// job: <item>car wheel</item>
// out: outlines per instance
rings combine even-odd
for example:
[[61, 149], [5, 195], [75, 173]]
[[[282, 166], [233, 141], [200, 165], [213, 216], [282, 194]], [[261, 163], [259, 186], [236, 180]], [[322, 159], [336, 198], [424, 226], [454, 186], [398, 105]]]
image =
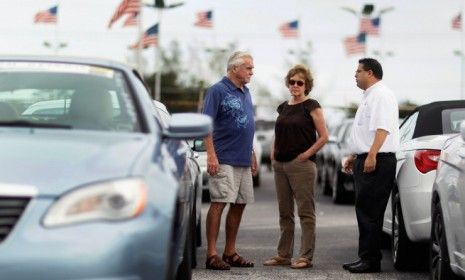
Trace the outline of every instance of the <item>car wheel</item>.
[[416, 244], [410, 241], [407, 235], [404, 222], [399, 192], [394, 192], [392, 196], [392, 230], [391, 234], [392, 248], [392, 257], [394, 266], [397, 270], [402, 271], [414, 269], [418, 268], [423, 265], [424, 260], [425, 259], [419, 256], [426, 256], [427, 254], [423, 252], [426, 247], [422, 244]]
[[207, 203], [211, 201], [210, 197], [210, 193], [208, 189], [203, 189], [202, 192], [202, 202], [203, 202]]
[[260, 171], [258, 171], [257, 175], [252, 177], [253, 181], [253, 186], [255, 187], [259, 187], [260, 185]]
[[191, 280], [192, 278], [192, 251], [191, 253], [192, 245], [192, 235], [189, 229], [186, 236], [186, 237], [183, 255], [183, 259], [181, 263], [178, 268], [176, 275], [176, 280]]
[[197, 265], [197, 238], [196, 240], [198, 227], [197, 226], [197, 216], [195, 211], [196, 209], [196, 202], [194, 202], [194, 205], [193, 212], [190, 219], [190, 223], [191, 247], [191, 265], [194, 269]]
[[431, 237], [430, 244], [430, 279], [434, 280], [457, 279], [457, 278], [451, 269], [445, 232], [444, 223], [441, 208], [439, 202], [435, 202], [433, 206], [432, 217]]
[[329, 176], [330, 176], [328, 171], [326, 171], [325, 170], [324, 175], [325, 173], [323, 181], [322, 179], [322, 184], [323, 194], [328, 196], [332, 194], [331, 180]]
[[332, 199], [334, 203], [339, 204], [346, 202], [347, 197], [347, 193], [344, 187], [344, 175], [341, 171], [337, 171], [334, 177], [334, 179], [332, 185]]

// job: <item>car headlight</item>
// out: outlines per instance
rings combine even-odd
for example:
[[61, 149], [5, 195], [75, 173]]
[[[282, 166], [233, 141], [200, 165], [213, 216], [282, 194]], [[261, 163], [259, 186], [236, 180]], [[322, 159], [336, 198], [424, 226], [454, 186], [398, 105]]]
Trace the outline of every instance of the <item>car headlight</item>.
[[145, 208], [147, 197], [147, 189], [143, 180], [136, 178], [118, 180], [103, 182], [83, 187], [72, 191], [66, 194], [55, 202], [46, 214], [43, 222], [45, 226], [56, 226], [81, 222], [96, 220], [123, 220], [138, 216]]

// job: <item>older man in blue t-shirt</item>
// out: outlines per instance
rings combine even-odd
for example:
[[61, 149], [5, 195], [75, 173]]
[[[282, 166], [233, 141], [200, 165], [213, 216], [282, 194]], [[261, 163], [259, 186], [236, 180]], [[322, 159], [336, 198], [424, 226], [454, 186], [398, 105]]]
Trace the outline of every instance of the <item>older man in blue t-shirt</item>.
[[[204, 139], [207, 151], [207, 165], [209, 176], [209, 186], [211, 202], [206, 221], [206, 232], [208, 245], [206, 267], [207, 269], [228, 270], [230, 266], [243, 267], [253, 267], [254, 263], [237, 254], [236, 245], [236, 239], [242, 215], [246, 205], [254, 201], [252, 174], [257, 172], [256, 159], [252, 149], [254, 132], [255, 128], [251, 98], [249, 90], [245, 85], [249, 82], [253, 73], [253, 59], [251, 55], [245, 52], [236, 52], [228, 59], [227, 76], [211, 87], [208, 91], [205, 99], [203, 113], [211, 116], [214, 122], [213, 133]], [[218, 255], [216, 245], [219, 231], [222, 213], [227, 203], [231, 203], [226, 220], [226, 242], [222, 259]]]

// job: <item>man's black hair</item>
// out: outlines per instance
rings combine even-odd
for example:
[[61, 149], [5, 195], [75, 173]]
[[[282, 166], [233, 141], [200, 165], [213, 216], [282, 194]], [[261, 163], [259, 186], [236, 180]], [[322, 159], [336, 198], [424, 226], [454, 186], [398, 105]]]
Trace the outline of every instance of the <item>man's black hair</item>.
[[380, 80], [383, 78], [383, 72], [381, 64], [375, 59], [371, 58], [363, 58], [358, 61], [360, 65], [361, 63], [362, 65], [364, 70], [369, 71], [367, 70], [371, 70], [376, 78]]

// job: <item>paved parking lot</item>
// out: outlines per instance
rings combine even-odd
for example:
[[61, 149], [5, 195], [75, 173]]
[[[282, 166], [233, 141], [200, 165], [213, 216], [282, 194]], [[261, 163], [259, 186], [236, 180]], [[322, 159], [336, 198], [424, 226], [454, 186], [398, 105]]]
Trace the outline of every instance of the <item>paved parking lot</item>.
[[[390, 249], [383, 250], [382, 273], [376, 274], [352, 274], [343, 270], [341, 266], [343, 262], [354, 260], [357, 256], [357, 245], [358, 233], [353, 205], [333, 205], [329, 197], [321, 196], [317, 198], [317, 237], [313, 268], [302, 270], [294, 270], [287, 267], [266, 267], [261, 264], [265, 259], [275, 254], [275, 247], [277, 243], [279, 231], [278, 220], [278, 212], [274, 190], [274, 185], [271, 173], [263, 169], [262, 185], [256, 189], [256, 202], [246, 208], [238, 239], [239, 253], [255, 261], [255, 268], [233, 268], [229, 271], [213, 271], [205, 269], [205, 236], [203, 236], [203, 246], [198, 249], [198, 266], [193, 273], [193, 279], [320, 279], [428, 279], [428, 271], [410, 272], [397, 272], [392, 265]], [[222, 225], [219, 240], [219, 253], [224, 245], [224, 233]], [[298, 253], [298, 246], [300, 242], [300, 227], [296, 228], [296, 247], [294, 251]], [[208, 210], [208, 203], [202, 206], [203, 226], [205, 225], [205, 215]]]

